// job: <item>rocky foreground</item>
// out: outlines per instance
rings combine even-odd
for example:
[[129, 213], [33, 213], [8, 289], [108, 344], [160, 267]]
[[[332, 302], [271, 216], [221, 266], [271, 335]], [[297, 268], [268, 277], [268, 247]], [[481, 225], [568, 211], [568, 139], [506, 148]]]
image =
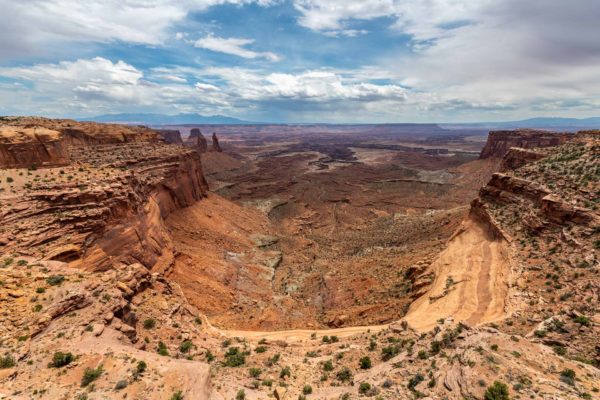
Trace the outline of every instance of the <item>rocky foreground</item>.
[[[598, 276], [600, 244], [600, 133], [590, 132], [569, 136], [545, 134], [544, 148], [515, 148], [493, 134], [488, 157], [503, 157], [502, 171], [495, 174], [473, 203], [468, 218], [431, 262], [417, 264], [408, 272], [415, 300], [402, 320], [389, 325], [314, 331], [251, 332], [218, 330], [187, 300], [179, 284], [170, 279], [175, 251], [165, 219], [179, 208], [222, 207], [222, 200], [208, 192], [200, 157], [205, 144], [182, 146], [172, 132], [167, 135], [147, 129], [31, 118], [0, 121], [3, 166], [0, 198], [0, 398], [13, 399], [239, 399], [358, 398], [413, 399], [600, 398], [600, 282]], [[519, 133], [519, 143], [530, 143], [527, 133]]]

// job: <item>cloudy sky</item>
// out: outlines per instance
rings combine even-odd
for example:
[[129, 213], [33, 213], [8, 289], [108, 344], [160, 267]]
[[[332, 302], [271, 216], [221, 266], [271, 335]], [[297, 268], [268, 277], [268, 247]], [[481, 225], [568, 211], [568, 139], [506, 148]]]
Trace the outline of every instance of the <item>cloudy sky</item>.
[[222, 114], [255, 121], [292, 122], [438, 122], [510, 120], [538, 116], [564, 116], [579, 117], [600, 116], [600, 0], [173, 0], [0, 0], [0, 115], [34, 114], [58, 117], [79, 117], [125, 112]]

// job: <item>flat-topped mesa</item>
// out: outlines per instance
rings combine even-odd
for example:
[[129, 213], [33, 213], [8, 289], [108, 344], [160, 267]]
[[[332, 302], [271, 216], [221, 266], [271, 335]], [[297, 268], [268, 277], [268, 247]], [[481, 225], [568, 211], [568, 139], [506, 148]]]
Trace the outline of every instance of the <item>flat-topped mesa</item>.
[[552, 147], [558, 146], [567, 142], [573, 139], [574, 135], [566, 133], [561, 133], [537, 130], [525, 129], [513, 130], [490, 131], [486, 144], [482, 150], [480, 155], [480, 159], [494, 158], [502, 158], [508, 153], [510, 148], [515, 147], [526, 149]]
[[221, 148], [217, 137], [215, 132], [213, 132], [212, 137], [212, 151], [218, 152], [222, 152], [222, 148]]
[[183, 144], [183, 141], [179, 130], [157, 130], [157, 131], [161, 137], [166, 143], [171, 144]]

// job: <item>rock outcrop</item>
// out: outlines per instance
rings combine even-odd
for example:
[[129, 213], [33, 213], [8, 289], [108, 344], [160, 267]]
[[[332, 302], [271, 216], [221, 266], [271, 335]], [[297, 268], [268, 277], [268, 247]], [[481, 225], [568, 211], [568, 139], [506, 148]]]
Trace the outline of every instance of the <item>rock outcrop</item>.
[[219, 141], [217, 137], [216, 133], [213, 132], [212, 137], [212, 151], [217, 152], [222, 152], [222, 148], [220, 146]]
[[202, 133], [199, 128], [192, 128], [190, 132], [190, 136], [188, 138], [186, 142], [187, 145], [196, 147], [197, 151], [200, 153], [206, 153], [208, 150], [208, 143], [206, 139]]
[[42, 127], [20, 127], [2, 126], [0, 129], [0, 168], [32, 168], [50, 166], [59, 166], [69, 164], [69, 155], [67, 142], [62, 136], [60, 132]]
[[[21, 187], [16, 186], [14, 195], [8, 200], [0, 202], [0, 251], [66, 262], [85, 269], [104, 270], [124, 264], [140, 263], [149, 269], [163, 270], [169, 266], [173, 257], [172, 244], [162, 221], [174, 210], [190, 206], [207, 195], [208, 186], [203, 174], [200, 156], [195, 150], [163, 143], [157, 133], [144, 132], [149, 141], [143, 142], [121, 133], [129, 128], [119, 128], [115, 136], [119, 142], [112, 144], [93, 144], [99, 141], [112, 141], [111, 136], [103, 131], [106, 127], [92, 128], [86, 124], [86, 135], [96, 131], [102, 132], [100, 139], [86, 139], [83, 145], [72, 144], [69, 148], [69, 164], [60, 170], [52, 169], [39, 170], [27, 177]], [[63, 132], [64, 141], [80, 142]]]
[[183, 141], [179, 130], [157, 130], [157, 131], [164, 141], [169, 144], [183, 144]]
[[565, 143], [573, 138], [572, 134], [525, 129], [521, 130], [516, 130], [494, 131], [490, 132], [488, 138], [487, 142], [480, 154], [480, 159], [485, 159], [493, 157], [500, 158], [504, 157], [508, 152], [511, 147], [517, 147], [525, 149], [551, 147], [557, 146]]

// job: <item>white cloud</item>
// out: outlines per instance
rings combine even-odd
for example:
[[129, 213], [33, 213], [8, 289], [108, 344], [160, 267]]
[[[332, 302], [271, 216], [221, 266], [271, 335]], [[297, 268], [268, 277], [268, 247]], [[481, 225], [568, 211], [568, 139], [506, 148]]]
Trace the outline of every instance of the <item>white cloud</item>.
[[255, 42], [253, 39], [237, 38], [221, 38], [210, 34], [193, 42], [194, 47], [206, 49], [213, 51], [237, 56], [248, 59], [264, 58], [270, 61], [278, 61], [280, 58], [275, 54], [271, 52], [255, 52], [244, 47]]
[[174, 23], [181, 21], [192, 11], [201, 11], [215, 5], [224, 4], [243, 5], [253, 3], [263, 6], [270, 6], [278, 0], [183, 0], [179, 1], [163, 0], [38, 0], [17, 1], [13, 0], [0, 0], [0, 59], [18, 55], [32, 55], [49, 54], [48, 46], [58, 43], [99, 42], [108, 42], [118, 40], [127, 42], [154, 45], [162, 44], [170, 36], [169, 29]]
[[493, 0], [413, 0], [409, 1], [391, 0], [363, 0], [355, 2], [350, 2], [346, 0], [294, 0], [294, 6], [301, 14], [298, 23], [309, 29], [331, 35], [353, 35], [365, 33], [365, 30], [355, 30], [348, 28], [353, 20], [367, 21], [383, 17], [391, 18], [394, 22], [393, 27], [403, 33], [411, 35], [416, 42], [434, 39], [444, 34], [448, 26], [467, 21], [484, 5]]

